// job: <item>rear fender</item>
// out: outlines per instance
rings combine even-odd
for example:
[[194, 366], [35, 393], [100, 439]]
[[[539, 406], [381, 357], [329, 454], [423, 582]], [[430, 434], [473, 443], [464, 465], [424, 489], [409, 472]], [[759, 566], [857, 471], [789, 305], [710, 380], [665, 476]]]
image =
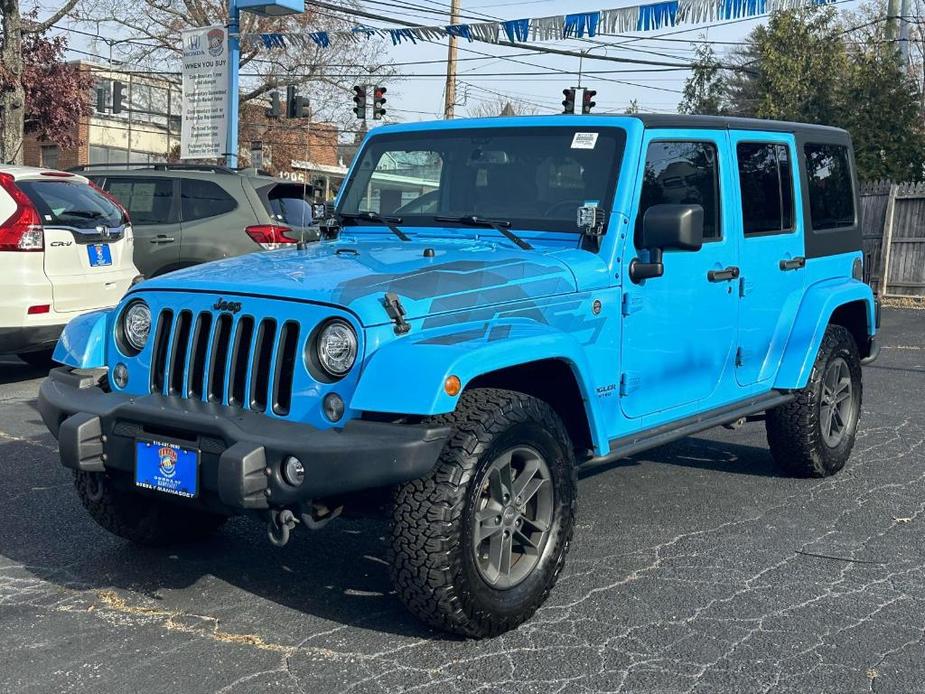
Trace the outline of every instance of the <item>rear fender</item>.
[[593, 392], [590, 367], [583, 349], [573, 336], [527, 319], [514, 318], [507, 320], [466, 323], [419, 333], [391, 341], [374, 352], [367, 361], [350, 404], [352, 410], [417, 415], [437, 415], [453, 412], [459, 398], [447, 394], [444, 387], [447, 378], [453, 374], [460, 379], [463, 390], [476, 377], [506, 368], [543, 360], [560, 359], [569, 366], [578, 384], [594, 446], [606, 451], [608, 442], [601, 418], [591, 405]]
[[801, 389], [807, 384], [825, 332], [837, 308], [851, 302], [862, 301], [866, 304], [868, 337], [875, 334], [875, 301], [871, 288], [861, 281], [843, 278], [822, 281], [812, 285], [806, 291], [791, 332], [774, 387], [780, 389]]
[[112, 310], [100, 310], [77, 316], [66, 325], [58, 342], [53, 355], [53, 359], [62, 364], [76, 368], [96, 368], [106, 366], [105, 346], [108, 322]]

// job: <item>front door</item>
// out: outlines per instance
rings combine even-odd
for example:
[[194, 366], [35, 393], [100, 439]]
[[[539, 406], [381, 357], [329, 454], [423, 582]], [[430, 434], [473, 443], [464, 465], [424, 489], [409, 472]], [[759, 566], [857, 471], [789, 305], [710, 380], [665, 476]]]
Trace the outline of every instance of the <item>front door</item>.
[[731, 133], [736, 162], [741, 214], [735, 218], [742, 228], [736, 230], [741, 242], [740, 313], [739, 336], [736, 359], [736, 379], [742, 387], [772, 379], [777, 372], [803, 292], [805, 272], [802, 208], [796, 204], [794, 181], [799, 180], [792, 135], [786, 134], [763, 134], [757, 139], [753, 133]]
[[177, 185], [174, 179], [164, 177], [140, 176], [109, 176], [104, 182], [104, 188], [124, 205], [129, 213], [135, 238], [134, 262], [140, 273], [147, 278], [176, 268], [179, 260], [181, 240], [181, 228], [179, 223]]
[[[639, 200], [635, 223], [638, 234], [646, 208], [658, 204], [698, 204], [704, 208], [704, 244], [699, 252], [667, 250], [663, 256], [664, 275], [635, 284], [624, 274], [624, 322], [622, 352], [621, 401], [625, 416], [635, 418], [660, 413], [648, 423], [684, 416], [687, 409], [704, 409], [723, 397], [719, 392], [734, 360], [738, 303], [738, 243], [731, 229], [731, 215], [722, 201], [727, 200], [734, 181], [724, 162], [730, 161], [727, 132], [703, 130], [684, 131], [648, 130], [643, 143], [646, 154], [644, 170], [639, 172]], [[627, 243], [627, 261], [645, 253], [633, 243]]]

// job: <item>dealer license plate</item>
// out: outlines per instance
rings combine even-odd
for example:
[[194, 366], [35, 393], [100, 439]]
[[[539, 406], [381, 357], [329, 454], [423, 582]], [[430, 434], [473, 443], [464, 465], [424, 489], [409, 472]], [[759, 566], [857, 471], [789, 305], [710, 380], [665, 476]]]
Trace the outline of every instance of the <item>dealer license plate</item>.
[[135, 484], [139, 487], [182, 497], [193, 498], [198, 495], [198, 475], [199, 451], [175, 444], [150, 440], [137, 440], [136, 448]]

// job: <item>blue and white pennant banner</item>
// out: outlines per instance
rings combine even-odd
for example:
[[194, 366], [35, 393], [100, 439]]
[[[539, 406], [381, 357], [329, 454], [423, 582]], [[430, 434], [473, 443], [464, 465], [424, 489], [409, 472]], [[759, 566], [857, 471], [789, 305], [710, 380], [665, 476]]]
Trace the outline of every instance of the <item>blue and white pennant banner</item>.
[[693, 25], [758, 16], [777, 11], [817, 5], [831, 4], [835, 0], [664, 0], [656, 2], [599, 11], [502, 21], [434, 26], [387, 28], [358, 26], [349, 31], [296, 33], [242, 33], [240, 37], [243, 46], [270, 49], [317, 46], [325, 49], [335, 41], [354, 41], [376, 37], [390, 39], [393, 45], [438, 40], [453, 36], [467, 41], [525, 43], [649, 31], [682, 25]]

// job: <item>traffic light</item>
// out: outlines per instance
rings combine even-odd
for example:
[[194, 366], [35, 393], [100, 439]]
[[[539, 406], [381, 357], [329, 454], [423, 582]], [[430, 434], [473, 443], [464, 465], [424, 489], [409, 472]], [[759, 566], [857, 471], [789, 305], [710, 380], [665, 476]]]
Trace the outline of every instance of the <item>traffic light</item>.
[[112, 114], [120, 114], [123, 110], [124, 91], [125, 84], [119, 81], [113, 81], [112, 86]]
[[309, 102], [306, 97], [296, 96], [293, 101], [290, 107], [291, 114], [290, 118], [300, 119], [309, 117]]
[[266, 117], [277, 119], [282, 115], [281, 110], [280, 94], [276, 91], [270, 93], [270, 106], [266, 111]]
[[563, 90], [564, 98], [562, 102], [563, 108], [564, 108], [563, 113], [568, 114], [575, 114], [575, 106], [576, 88], [567, 88]]
[[353, 110], [359, 120], [366, 120], [367, 95], [366, 86], [354, 86], [353, 89], [355, 93], [353, 99], [355, 106]]
[[585, 89], [582, 96], [582, 114], [590, 114], [594, 106], [596, 106], [596, 102], [592, 100], [597, 93], [596, 90]]
[[384, 105], [387, 101], [384, 95], [387, 91], [387, 87], [382, 87], [376, 86], [374, 89], [373, 112], [373, 116], [374, 120], [380, 120], [385, 115], [386, 111]]
[[288, 85], [286, 92], [286, 118], [294, 118], [294, 111], [296, 95], [296, 89], [294, 85]]

